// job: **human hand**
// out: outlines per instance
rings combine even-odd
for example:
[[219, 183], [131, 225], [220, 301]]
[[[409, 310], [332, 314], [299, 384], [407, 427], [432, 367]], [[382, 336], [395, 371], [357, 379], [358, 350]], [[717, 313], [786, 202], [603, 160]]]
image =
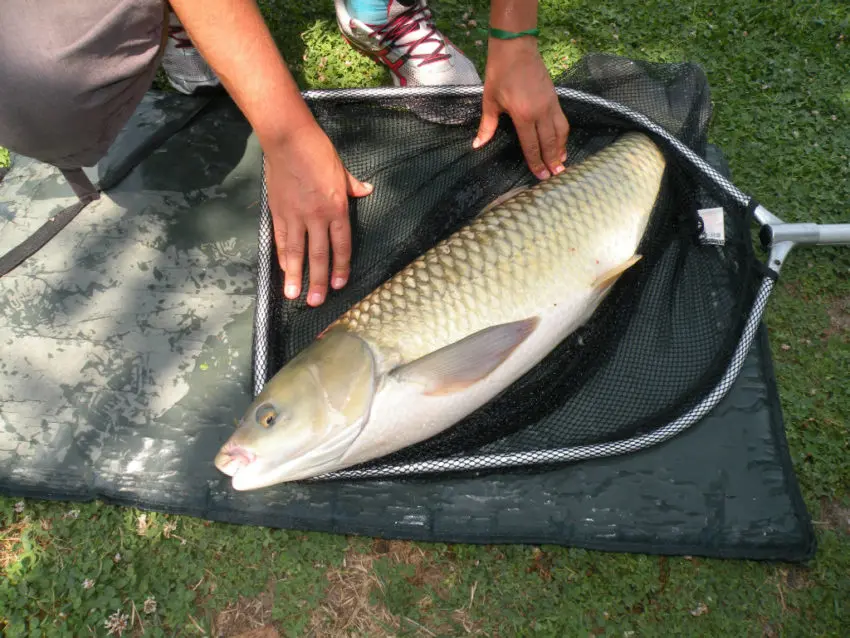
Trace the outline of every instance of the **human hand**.
[[490, 38], [483, 94], [482, 116], [473, 148], [479, 148], [490, 141], [497, 129], [499, 113], [507, 112], [515, 125], [526, 162], [533, 173], [540, 179], [545, 179], [564, 170], [563, 164], [566, 160], [566, 142], [569, 131], [569, 124], [557, 98], [552, 81], [537, 48], [536, 39], [522, 38], [507, 41]]
[[[269, 152], [265, 152], [267, 189], [280, 267], [285, 272], [284, 294], [287, 299], [295, 299], [301, 294], [302, 274], [306, 253], [309, 265], [308, 305], [315, 307], [324, 303], [328, 290], [329, 270], [331, 286], [335, 289], [344, 288], [350, 274], [351, 232], [348, 210], [348, 196], [361, 197], [372, 193], [373, 187], [354, 178], [344, 167], [330, 140], [316, 123], [300, 128]], [[330, 269], [331, 249], [333, 253], [333, 265]]]

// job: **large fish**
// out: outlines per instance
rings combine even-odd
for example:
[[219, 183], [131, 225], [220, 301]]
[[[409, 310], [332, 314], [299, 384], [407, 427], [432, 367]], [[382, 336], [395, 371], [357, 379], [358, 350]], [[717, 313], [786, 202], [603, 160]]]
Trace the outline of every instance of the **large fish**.
[[384, 456], [443, 432], [506, 389], [588, 320], [623, 272], [641, 258], [636, 254], [659, 191], [666, 162], [657, 146], [643, 133], [627, 133], [599, 152], [562, 173], [525, 190], [500, 197], [463, 228], [422, 255], [346, 312], [270, 379], [216, 457], [215, 466], [231, 477], [234, 490], [250, 490], [282, 482], [309, 478]]

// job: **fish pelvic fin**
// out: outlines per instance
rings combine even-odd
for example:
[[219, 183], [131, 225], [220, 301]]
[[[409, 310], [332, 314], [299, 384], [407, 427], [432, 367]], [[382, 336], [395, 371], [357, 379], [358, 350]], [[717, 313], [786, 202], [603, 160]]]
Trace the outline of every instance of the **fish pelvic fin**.
[[392, 371], [390, 375], [397, 380], [423, 386], [425, 396], [441, 396], [461, 391], [483, 379], [491, 373], [509, 357], [511, 353], [531, 335], [541, 320], [537, 316], [486, 328]]
[[625, 262], [614, 267], [605, 272], [596, 279], [592, 284], [592, 288], [604, 288], [610, 285], [623, 273], [639, 261], [643, 256], [639, 254], [635, 254]]

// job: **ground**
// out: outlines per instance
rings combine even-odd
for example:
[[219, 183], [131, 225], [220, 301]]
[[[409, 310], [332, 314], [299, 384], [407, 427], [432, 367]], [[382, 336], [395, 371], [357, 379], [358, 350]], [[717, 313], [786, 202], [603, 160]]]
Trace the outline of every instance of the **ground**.
[[[7, 575], [0, 583], [0, 626], [10, 635], [101, 635], [124, 625], [123, 635], [368, 636], [663, 635], [833, 636], [850, 623], [850, 435], [850, 393], [850, 250], [821, 247], [794, 251], [766, 313], [793, 462], [816, 528], [819, 547], [817, 557], [807, 566], [610, 554], [552, 547], [484, 547], [413, 544], [232, 526], [103, 505], [50, 503], [0, 499], [0, 566]], [[553, 75], [586, 52], [602, 51], [659, 61], [690, 60], [704, 65], [712, 88], [715, 111], [710, 137], [727, 154], [736, 184], [789, 221], [847, 222], [850, 197], [850, 15], [843, 0], [757, 2], [753, 0], [636, 1], [549, 0], [540, 4], [541, 50]], [[331, 0], [269, 0], [260, 4], [302, 87], [365, 86], [386, 83], [387, 74], [348, 48], [336, 32]], [[487, 2], [431, 1], [441, 27], [485, 70]]]

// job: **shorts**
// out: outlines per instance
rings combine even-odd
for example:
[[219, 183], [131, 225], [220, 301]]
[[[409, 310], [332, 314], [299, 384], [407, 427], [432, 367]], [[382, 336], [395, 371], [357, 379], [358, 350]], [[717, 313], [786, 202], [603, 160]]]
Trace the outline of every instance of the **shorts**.
[[0, 0], [0, 144], [14, 152], [65, 169], [93, 166], [103, 157], [150, 87], [155, 77], [167, 35], [168, 4], [163, 0]]

